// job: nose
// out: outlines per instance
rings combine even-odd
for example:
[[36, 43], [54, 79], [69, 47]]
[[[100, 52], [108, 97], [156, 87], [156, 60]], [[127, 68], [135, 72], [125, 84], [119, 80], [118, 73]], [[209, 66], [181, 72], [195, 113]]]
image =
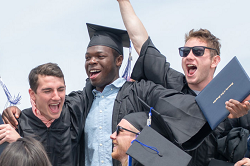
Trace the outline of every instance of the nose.
[[60, 98], [58, 91], [54, 91], [53, 95], [52, 100], [60, 100], [61, 96]]
[[110, 135], [110, 139], [115, 140], [116, 138], [116, 130], [114, 133]]
[[192, 51], [192, 48], [189, 53], [185, 58], [189, 59], [193, 59], [195, 56]]
[[92, 64], [90, 65], [95, 64], [97, 63], [97, 61], [95, 57], [93, 57], [89, 60], [89, 64]]

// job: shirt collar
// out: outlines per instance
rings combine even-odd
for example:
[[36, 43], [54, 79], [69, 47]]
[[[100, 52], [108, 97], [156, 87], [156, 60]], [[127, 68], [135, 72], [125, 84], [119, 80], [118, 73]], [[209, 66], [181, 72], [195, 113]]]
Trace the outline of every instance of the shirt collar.
[[[110, 84], [106, 86], [105, 86], [104, 90], [106, 87], [112, 86], [116, 88], [121, 88], [126, 81], [126, 79], [119, 77], [121, 78], [116, 79], [115, 81]], [[100, 91], [98, 91], [95, 89], [93, 89], [92, 92], [94, 95], [99, 92]]]

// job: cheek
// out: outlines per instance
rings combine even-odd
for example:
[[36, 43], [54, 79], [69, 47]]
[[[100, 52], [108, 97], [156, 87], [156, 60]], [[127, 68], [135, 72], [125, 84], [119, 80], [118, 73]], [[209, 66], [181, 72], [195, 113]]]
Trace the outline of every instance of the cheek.
[[86, 61], [85, 64], [85, 71], [87, 74], [88, 65]]

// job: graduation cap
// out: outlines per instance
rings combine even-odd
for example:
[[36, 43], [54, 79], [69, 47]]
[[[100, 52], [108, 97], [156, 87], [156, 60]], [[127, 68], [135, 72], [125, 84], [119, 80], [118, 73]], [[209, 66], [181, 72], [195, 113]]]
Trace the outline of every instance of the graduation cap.
[[174, 137], [170, 128], [165, 122], [163, 118], [160, 114], [160, 113], [156, 111], [153, 107], [151, 107], [146, 103], [139, 97], [137, 97], [138, 99], [146, 110], [148, 110], [151, 114], [152, 119], [151, 126], [151, 127], [163, 136], [172, 142], [174, 142], [178, 143], [174, 138]]
[[[163, 136], [176, 145], [180, 147], [186, 151], [190, 151], [195, 149], [202, 143], [204, 139], [204, 135], [208, 135], [209, 134], [206, 134], [211, 132], [211, 129], [208, 123], [207, 123], [192, 137], [187, 141], [183, 143], [178, 142], [173, 133], [169, 125], [165, 122], [164, 118], [161, 114], [151, 107], [146, 103], [139, 97], [137, 97], [138, 99], [145, 109], [149, 110], [152, 114], [152, 122], [151, 127]], [[180, 135], [176, 135], [179, 137], [182, 137], [181, 133]]]
[[88, 29], [90, 40], [88, 47], [94, 46], [97, 45], [101, 45], [109, 47], [114, 49], [121, 55], [123, 55], [123, 47], [130, 47], [130, 40], [127, 31], [124, 30], [107, 27], [102, 26], [88, 23], [86, 23]]
[[183, 166], [188, 165], [191, 159], [191, 156], [179, 148], [161, 135], [149, 126], [145, 126], [143, 130], [141, 131], [139, 136], [132, 142], [132, 144], [126, 153], [135, 159], [140, 163], [146, 166], [150, 166], [154, 165], [161, 166], [165, 165], [178, 166]]
[[88, 47], [99, 45], [106, 46], [111, 48], [115, 50], [121, 55], [123, 55], [123, 47], [128, 47], [129, 49], [129, 56], [126, 68], [125, 67], [124, 74], [121, 76], [128, 80], [130, 79], [131, 62], [132, 60], [131, 52], [130, 39], [128, 34], [127, 31], [119, 29], [112, 28], [98, 25], [87, 23], [86, 24], [87, 26], [90, 39], [90, 41]]
[[127, 115], [122, 118], [125, 119], [133, 126], [138, 130], [141, 132], [143, 128], [147, 125], [148, 114], [145, 112], [135, 112], [137, 113], [132, 113]]
[[[147, 125], [147, 119], [150, 118], [148, 113], [144, 112], [139, 112], [135, 113], [129, 114], [122, 119], [125, 119], [138, 130], [141, 131], [139, 136], [132, 142], [132, 144], [126, 153], [142, 164], [147, 166], [158, 165], [169, 165], [174, 166], [187, 165], [191, 159], [191, 156], [189, 155], [171, 142], [152, 128]], [[159, 126], [163, 125], [166, 126], [162, 118], [158, 112], [151, 108], [151, 113], [152, 121], [151, 126]], [[149, 107], [145, 102], [138, 97], [139, 100], [147, 107]], [[165, 129], [164, 131], [168, 134], [169, 130]], [[132, 161], [135, 162], [137, 161]]]

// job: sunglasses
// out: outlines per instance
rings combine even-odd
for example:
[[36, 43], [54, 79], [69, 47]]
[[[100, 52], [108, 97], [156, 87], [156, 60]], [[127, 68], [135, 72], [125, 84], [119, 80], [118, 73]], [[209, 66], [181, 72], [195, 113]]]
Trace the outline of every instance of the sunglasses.
[[204, 54], [205, 49], [208, 49], [215, 50], [218, 55], [219, 55], [218, 51], [215, 49], [209, 47], [201, 46], [196, 46], [192, 47], [180, 47], [179, 49], [179, 53], [181, 57], [187, 57], [190, 52], [191, 48], [193, 53], [195, 56], [203, 56]]
[[139, 133], [137, 133], [127, 129], [120, 126], [117, 126], [116, 131], [117, 137], [119, 133], [121, 131], [119, 130], [124, 130], [128, 131], [137, 135], [141, 134]]

